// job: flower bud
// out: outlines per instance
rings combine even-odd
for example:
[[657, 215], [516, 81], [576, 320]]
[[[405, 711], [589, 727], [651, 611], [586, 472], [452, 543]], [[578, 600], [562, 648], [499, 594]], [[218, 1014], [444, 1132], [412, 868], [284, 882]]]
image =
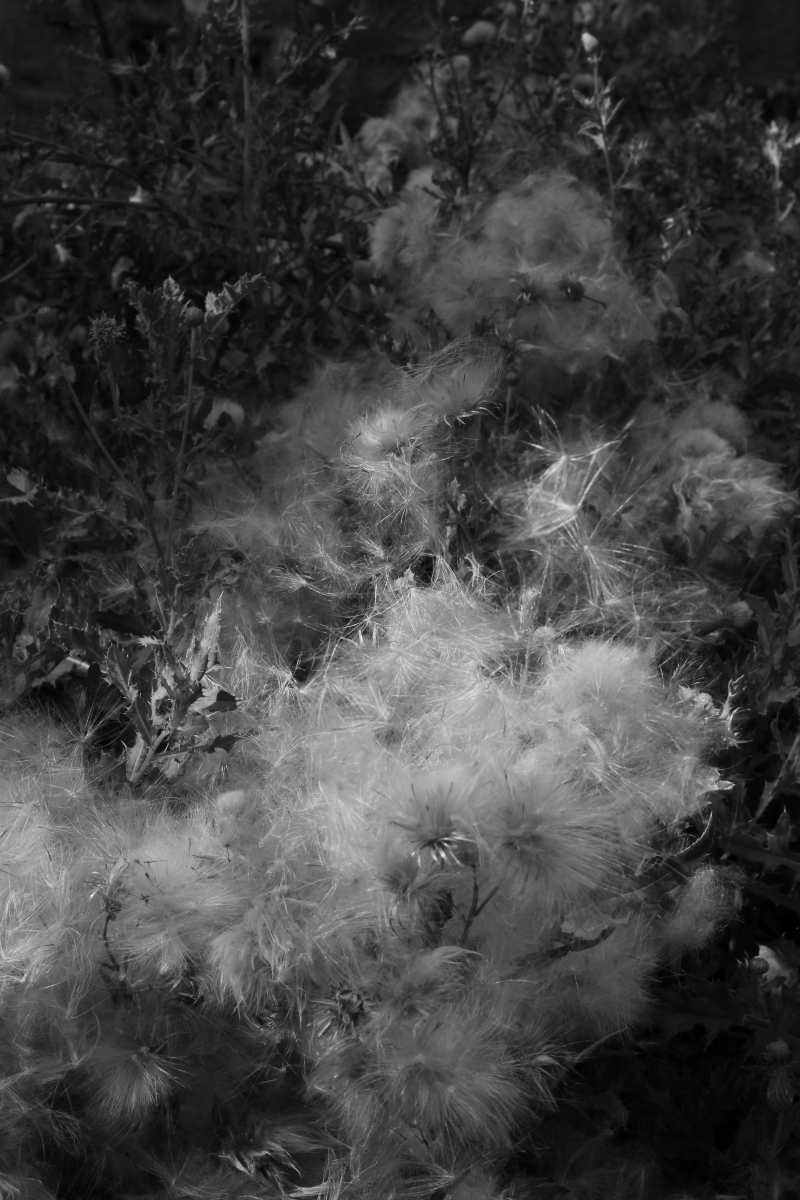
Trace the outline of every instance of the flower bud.
[[117, 324], [115, 320], [104, 313], [90, 322], [89, 345], [99, 362], [107, 362], [116, 343], [124, 337], [124, 328]]
[[35, 317], [36, 324], [41, 329], [47, 331], [54, 329], [57, 324], [57, 314], [55, 310], [48, 306], [41, 306], [37, 311]]
[[769, 1073], [767, 1091], [767, 1104], [774, 1112], [788, 1112], [794, 1107], [795, 1091], [791, 1076], [791, 1069], [787, 1064], [773, 1068]]
[[763, 1056], [765, 1062], [769, 1064], [767, 1088], [767, 1104], [774, 1112], [787, 1112], [794, 1106], [795, 1092], [792, 1074], [792, 1057], [789, 1045], [783, 1038], [778, 1038], [766, 1046]]
[[190, 328], [201, 327], [204, 323], [205, 315], [199, 307], [192, 305], [184, 310], [183, 317], [184, 324]]
[[595, 53], [599, 46], [598, 39], [594, 37], [591, 33], [586, 30], [581, 34], [581, 40], [583, 48], [587, 55], [591, 55]]
[[782, 1065], [789, 1062], [791, 1058], [791, 1054], [788, 1044], [783, 1038], [779, 1038], [767, 1045], [764, 1051], [764, 1057], [769, 1063]]

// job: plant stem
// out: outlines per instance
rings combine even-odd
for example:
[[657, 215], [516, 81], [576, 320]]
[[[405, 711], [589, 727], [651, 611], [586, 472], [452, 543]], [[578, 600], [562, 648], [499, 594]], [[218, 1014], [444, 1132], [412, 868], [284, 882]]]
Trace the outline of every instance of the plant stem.
[[138, 479], [135, 484], [131, 482], [109, 453], [86, 413], [65, 370], [52, 334], [48, 336], [53, 350], [54, 361], [67, 392], [83, 423], [111, 470], [124, 485], [137, 493], [143, 512], [144, 519], [159, 558], [163, 560], [163, 553], [148, 502]]
[[593, 54], [590, 60], [593, 67], [594, 92], [593, 97], [596, 116], [601, 131], [602, 141], [602, 151], [605, 163], [612, 215], [617, 218], [616, 193], [616, 186], [608, 146], [608, 126], [603, 105], [603, 89], [599, 71], [600, 54]]
[[119, 401], [119, 391], [111, 364], [107, 361], [104, 365], [106, 376], [109, 384], [115, 415], [122, 429], [122, 416]]
[[251, 273], [256, 273], [257, 244], [255, 227], [252, 170], [252, 103], [250, 45], [250, 30], [248, 0], [239, 0], [240, 25], [242, 60], [242, 84], [244, 135], [242, 177], [244, 218], [247, 236], [248, 252], [247, 270]]
[[175, 476], [170, 514], [168, 523], [167, 544], [167, 557], [171, 554], [173, 530], [177, 511], [178, 498], [181, 482], [183, 461], [185, 452], [192, 409], [194, 365], [197, 352], [198, 334], [197, 328], [191, 328], [191, 335], [189, 361], [187, 372], [185, 403], [185, 412], [180, 445], [175, 468]]
[[128, 777], [129, 781], [132, 785], [138, 783], [142, 777], [146, 774], [155, 758], [161, 745], [167, 740], [171, 732], [170, 730], [165, 730], [158, 736], [146, 750], [144, 757], [139, 757], [130, 770]]
[[477, 872], [473, 867], [473, 880], [472, 899], [470, 909], [464, 922], [464, 927], [460, 941], [460, 946], [465, 946], [469, 933], [474, 922], [501, 888], [502, 879], [489, 891], [483, 901], [479, 901], [479, 888]]
[[56, 195], [44, 193], [36, 195], [19, 195], [10, 197], [0, 198], [0, 208], [17, 207], [28, 204], [57, 205], [61, 206], [65, 205], [84, 204], [90, 207], [106, 207], [144, 209], [142, 203], [138, 201], [60, 193]]
[[110, 64], [116, 58], [102, 10], [97, 0], [83, 0], [83, 6], [93, 21], [97, 31], [110, 85], [117, 103], [121, 102], [123, 94], [121, 79], [110, 68]]

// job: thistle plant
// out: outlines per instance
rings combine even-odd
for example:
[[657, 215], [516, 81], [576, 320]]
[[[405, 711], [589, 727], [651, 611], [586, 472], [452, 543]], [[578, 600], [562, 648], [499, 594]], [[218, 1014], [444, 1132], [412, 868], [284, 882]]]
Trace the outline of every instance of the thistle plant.
[[[106, 384], [112, 414], [98, 421], [97, 392], [91, 411], [80, 398], [57, 331], [59, 315], [45, 306], [36, 318], [51, 363], [114, 492], [130, 508], [131, 561], [115, 599], [91, 606], [91, 597], [53, 605], [45, 620], [32, 616], [18, 633], [18, 691], [23, 694], [42, 686], [42, 678], [72, 677], [78, 690], [91, 694], [96, 713], [91, 723], [96, 740], [109, 740], [109, 726], [116, 727], [117, 767], [133, 788], [180, 777], [190, 759], [229, 751], [237, 739], [225, 731], [223, 714], [233, 711], [237, 702], [214, 674], [218, 654], [221, 590], [213, 575], [207, 575], [198, 594], [195, 573], [188, 571], [176, 535], [189, 468], [196, 486], [198, 448], [209, 440], [197, 418], [204, 396], [196, 389], [196, 371], [212, 338], [238, 303], [258, 286], [258, 279], [246, 278], [208, 295], [202, 311], [170, 279], [157, 292], [130, 286], [128, 292], [140, 335], [147, 348], [149, 387], [135, 408], [123, 396], [119, 380], [119, 355], [127, 348], [125, 327], [104, 313], [90, 322], [87, 343]], [[152, 455], [152, 434], [161, 434], [157, 456]], [[91, 589], [104, 586], [90, 573]], [[129, 607], [124, 613], [116, 607], [122, 599]]]
[[585, 29], [581, 36], [581, 45], [590, 65], [592, 86], [591, 94], [587, 95], [574, 88], [573, 94], [581, 106], [587, 110], [589, 117], [579, 128], [579, 135], [588, 137], [601, 152], [605, 168], [609, 200], [613, 215], [617, 215], [617, 193], [623, 178], [616, 178], [612, 164], [611, 153], [614, 137], [611, 127], [622, 106], [622, 102], [613, 99], [613, 79], [605, 82], [600, 73], [600, 65], [602, 54], [599, 41], [591, 32]]
[[[592, 5], [503, 5], [463, 32], [455, 21], [435, 44], [449, 47], [433, 90], [411, 71], [388, 109], [350, 136], [363, 108], [347, 106], [361, 48], [383, 44], [366, 7], [349, 35], [319, 36], [343, 52], [273, 80], [248, 68], [262, 30], [248, 1], [187, 0], [193, 43], [129, 74], [123, 105], [173, 73], [155, 131], [142, 119], [147, 200], [74, 190], [63, 221], [56, 187], [31, 196], [18, 227], [47, 212], [47, 238], [80, 231], [92, 255], [96, 220], [127, 260], [81, 333], [71, 328], [72, 299], [44, 306], [25, 377], [16, 343], [0, 340], [0, 389], [58, 386], [70, 424], [62, 456], [91, 483], [58, 491], [26, 463], [2, 481], [0, 510], [40, 536], [34, 575], [5, 596], [21, 705], [5, 704], [0, 723], [1, 1034], [0, 1189], [27, 1200], [133, 1196], [158, 1200], [488, 1200], [529, 1194], [634, 1200], [741, 1194], [785, 1200], [792, 1194], [800, 1012], [795, 944], [775, 937], [781, 907], [796, 916], [797, 592], [791, 473], [773, 462], [757, 397], [698, 367], [692, 380], [659, 366], [668, 296], [639, 240], [634, 263], [597, 190], [571, 173], [530, 161], [547, 100], [540, 55], [571, 64], [575, 21], [595, 20]], [[586, 33], [582, 50], [593, 68], [582, 128], [601, 152], [615, 215], [626, 181], [613, 85], [602, 80], [598, 40]], [[610, 5], [597, 28], [639, 34], [655, 6]], [[162, 222], [175, 255], [142, 284], [122, 284], [159, 244]], [[270, 276], [221, 285], [236, 258], [267, 262]], [[68, 156], [71, 185], [119, 176]], [[120, 242], [108, 215], [119, 202], [142, 239]], [[770, 905], [768, 946], [757, 941], [754, 897]], [[694, 193], [689, 247], [712, 225]], [[486, 91], [458, 132], [448, 121], [468, 108], [476, 79]], [[743, 755], [753, 756], [756, 802], [738, 774]], [[69, 704], [99, 736], [75, 739]], [[508, 49], [520, 77], [492, 73]], [[734, 661], [745, 661], [749, 685], [729, 684]], [[27, 304], [26, 252], [13, 261]], [[783, 204], [787, 150], [777, 147]], [[381, 354], [375, 324], [399, 352]], [[315, 4], [320, 25], [343, 12]], [[781, 752], [761, 759], [768, 730]]]

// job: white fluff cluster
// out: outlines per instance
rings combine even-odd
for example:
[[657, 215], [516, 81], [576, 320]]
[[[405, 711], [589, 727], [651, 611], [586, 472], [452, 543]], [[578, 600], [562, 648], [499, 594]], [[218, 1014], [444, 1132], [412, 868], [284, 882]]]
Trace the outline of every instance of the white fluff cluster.
[[432, 145], [444, 126], [452, 136], [456, 131], [452, 120], [443, 113], [447, 92], [452, 83], [466, 86], [470, 63], [466, 55], [458, 55], [448, 62], [424, 72], [420, 67], [403, 86], [385, 116], [368, 118], [357, 133], [356, 142], [361, 158], [361, 171], [367, 187], [387, 195], [394, 191], [403, 174], [414, 176], [429, 165]]
[[504, 559], [516, 564], [520, 593], [531, 620], [552, 622], [560, 631], [580, 629], [638, 639], [655, 638], [667, 645], [685, 639], [695, 629], [739, 622], [746, 609], [725, 582], [733, 570], [752, 557], [796, 501], [783, 482], [777, 467], [748, 452], [749, 425], [743, 413], [730, 398], [714, 398], [710, 388], [682, 388], [673, 382], [666, 398], [641, 404], [623, 432], [615, 435], [597, 429], [569, 442], [556, 437], [520, 456], [518, 479], [502, 479], [493, 489], [500, 511], [498, 530]]
[[[265, 1197], [287, 1195], [427, 1196], [478, 1171], [488, 1187], [545, 1113], [576, 1055], [598, 1040], [622, 1035], [646, 1016], [653, 972], [703, 944], [732, 913], [732, 887], [712, 866], [678, 867], [687, 821], [700, 818], [718, 775], [708, 762], [723, 722], [703, 697], [660, 679], [645, 648], [583, 636], [567, 640], [514, 612], [476, 576], [469, 585], [452, 575], [436, 554], [449, 424], [486, 397], [492, 362], [462, 346], [406, 378], [373, 367], [329, 368], [282, 415], [294, 438], [268, 443], [263, 470], [284, 470], [258, 523], [246, 507], [224, 535], [249, 553], [268, 590], [285, 570], [288, 545], [305, 586], [324, 594], [336, 621], [347, 589], [373, 579], [368, 622], [333, 640], [326, 659], [303, 687], [275, 687], [274, 659], [242, 651], [262, 691], [259, 730], [238, 768], [238, 787], [180, 807], [93, 786], [63, 734], [18, 720], [4, 728], [2, 787], [3, 958], [0, 973], [6, 1082], [0, 1112], [5, 1187], [20, 1196], [59, 1198], [66, 1178], [86, 1196]], [[417, 580], [407, 565], [423, 550], [437, 562], [431, 580]], [[554, 513], [580, 497], [552, 488]]]
[[680, 543], [690, 560], [702, 556], [719, 567], [736, 567], [751, 556], [776, 522], [796, 503], [782, 482], [778, 468], [748, 451], [749, 427], [745, 416], [729, 397], [716, 398], [706, 389], [672, 403], [644, 405], [636, 415], [634, 455], [644, 481], [641, 503]]
[[[486, 580], [476, 558], [457, 576], [445, 561], [458, 497], [451, 492], [454, 457], [469, 455], [464, 418], [492, 403], [500, 363], [481, 343], [462, 339], [412, 372], [372, 359], [324, 367], [281, 413], [244, 484], [218, 480], [197, 520], [212, 540], [249, 564], [228, 616], [229, 688], [246, 699], [254, 733], [230, 766], [226, 789], [178, 800], [126, 794], [91, 780], [64, 733], [21, 717], [5, 722], [0, 760], [0, 880], [2, 884], [0, 1182], [19, 1200], [148, 1196], [166, 1200], [343, 1196], [386, 1200], [494, 1194], [581, 1053], [646, 1021], [654, 973], [699, 948], [732, 916], [734, 889], [724, 872], [687, 854], [719, 778], [711, 762], [726, 725], [708, 697], [660, 676], [649, 644], [679, 636], [686, 622], [715, 604], [665, 557], [678, 537], [694, 555], [711, 535], [715, 546], [755, 545], [788, 501], [773, 471], [746, 453], [746, 424], [730, 402], [707, 399], [641, 409], [629, 431], [523, 455], [512, 481], [486, 483], [501, 534], [495, 579]], [[438, 228], [437, 197], [415, 190], [375, 228], [375, 260], [457, 335], [486, 320], [573, 371], [652, 335], [651, 313], [623, 272], [599, 198], [568, 176], [535, 176], [495, 200], [472, 231]], [[582, 1183], [566, 1150], [559, 1183], [582, 1196], [637, 1195], [627, 1165], [587, 1162]], [[409, 214], [429, 206], [425, 229]]]
[[719, 720], [691, 694], [662, 683], [642, 650], [600, 641], [561, 643], [545, 631], [525, 634], [512, 616], [442, 571], [427, 588], [402, 579], [385, 596], [374, 640], [346, 642], [307, 687], [275, 698], [260, 735], [261, 781], [180, 810], [92, 788], [63, 736], [19, 722], [4, 733], [2, 878], [4, 884], [2, 990], [6, 1082], [0, 1119], [7, 1186], [29, 1196], [58, 1196], [58, 1176], [80, 1167], [84, 1195], [265, 1196], [304, 1186], [380, 1196], [425, 1194], [453, 1182], [474, 1163], [502, 1168], [523, 1130], [552, 1104], [552, 1090], [580, 1048], [631, 1027], [647, 1012], [649, 977], [683, 945], [693, 947], [729, 914], [730, 891], [716, 875], [659, 878], [655, 848], [679, 849], [682, 823], [699, 813], [716, 777], [705, 758], [719, 731]]
[[433, 311], [450, 335], [469, 335], [480, 329], [492, 329], [524, 355], [550, 360], [568, 372], [594, 369], [608, 357], [619, 357], [655, 336], [655, 321], [662, 310], [661, 302], [645, 299], [629, 277], [603, 201], [596, 192], [565, 173], [537, 173], [496, 197], [476, 218], [447, 217], [443, 198], [434, 186], [412, 186], [374, 223], [371, 238], [373, 268], [387, 278], [400, 302], [395, 321], [399, 329]]
[[342, 624], [370, 609], [387, 581], [441, 550], [443, 494], [449, 480], [448, 463], [457, 446], [457, 421], [491, 399], [498, 375], [498, 356], [478, 344], [460, 343], [444, 351], [413, 372], [399, 371], [374, 356], [354, 365], [327, 364], [281, 413], [277, 430], [264, 441], [255, 466], [256, 479], [237, 493], [226, 476], [198, 520], [210, 537], [246, 556], [254, 571], [244, 608], [274, 651], [290, 665], [319, 649]]

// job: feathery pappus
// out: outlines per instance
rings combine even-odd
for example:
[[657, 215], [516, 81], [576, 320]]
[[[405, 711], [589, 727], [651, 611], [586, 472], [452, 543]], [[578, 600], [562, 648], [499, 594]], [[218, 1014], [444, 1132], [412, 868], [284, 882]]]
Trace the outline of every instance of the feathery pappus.
[[431, 181], [410, 182], [396, 202], [379, 216], [370, 231], [373, 269], [387, 280], [393, 301], [390, 311], [396, 332], [419, 338], [418, 324], [431, 310], [450, 336], [464, 336], [485, 328], [496, 332], [518, 355], [531, 378], [527, 388], [535, 388], [536, 366], [547, 363], [569, 375], [595, 371], [604, 360], [623, 357], [655, 338], [658, 318], [664, 310], [669, 281], [660, 278], [652, 296], [643, 295], [629, 274], [605, 204], [599, 194], [567, 173], [535, 173], [483, 205], [474, 216], [449, 215], [443, 192]]
[[[372, 229], [372, 261], [393, 290], [398, 320], [416, 323], [430, 307], [452, 341], [402, 368], [376, 354], [321, 365], [282, 409], [242, 471], [210, 478], [193, 520], [199, 553], [238, 555], [245, 565], [222, 614], [226, 685], [243, 699], [250, 728], [224, 776], [189, 795], [149, 795], [98, 781], [57, 722], [10, 711], [2, 723], [0, 881], [3, 891], [0, 985], [4, 1082], [0, 1095], [0, 1184], [20, 1200], [114, 1197], [423, 1200], [525, 1195], [519, 1162], [547, 1164], [550, 1185], [582, 1200], [668, 1196], [650, 1155], [574, 1143], [574, 1128], [546, 1145], [581, 1057], [647, 1024], [657, 977], [709, 942], [736, 913], [737, 877], [697, 851], [721, 777], [714, 760], [730, 739], [730, 714], [680, 673], [663, 670], [663, 647], [687, 640], [693, 627], [738, 611], [726, 569], [766, 540], [793, 500], [775, 468], [748, 452], [748, 423], [731, 398], [675, 386], [669, 401], [633, 404], [626, 422], [509, 445], [501, 341], [535, 364], [551, 361], [573, 376], [654, 340], [660, 304], [633, 283], [599, 195], [567, 174], [539, 172], [477, 207], [470, 219], [448, 218], [436, 187], [411, 186]], [[467, 469], [486, 508], [491, 552], [477, 538], [468, 555], [451, 551]], [[433, 118], [409, 93], [410, 126]], [[692, 571], [704, 551], [711, 575]]]

